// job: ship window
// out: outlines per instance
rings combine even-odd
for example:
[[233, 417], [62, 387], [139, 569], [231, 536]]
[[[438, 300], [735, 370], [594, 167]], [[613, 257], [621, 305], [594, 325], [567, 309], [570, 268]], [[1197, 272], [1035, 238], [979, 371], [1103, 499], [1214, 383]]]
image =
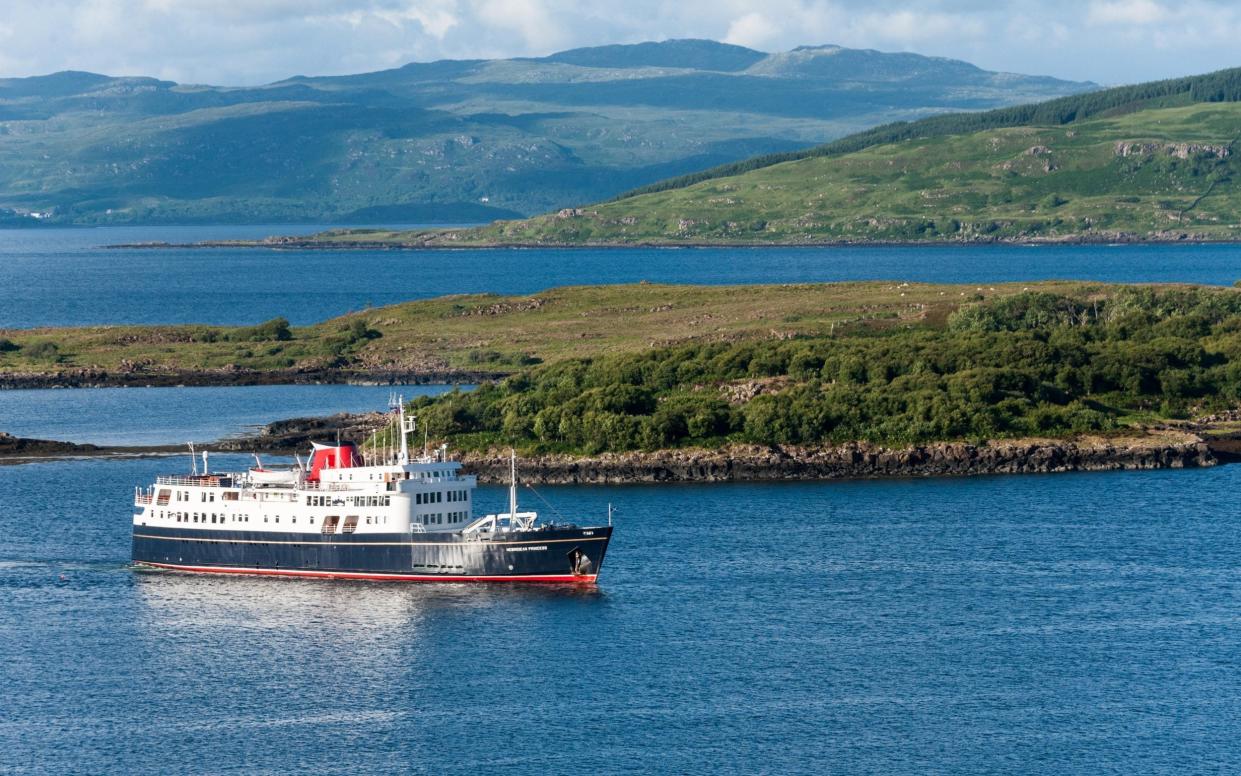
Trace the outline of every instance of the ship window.
[[314, 525], [315, 521], [314, 517], [312, 516], [310, 517], [309, 518], [309, 523], [312, 525]]
[[390, 497], [385, 495], [382, 499], [382, 505], [385, 506], [389, 506], [390, 504]]
[[213, 503], [215, 500], [215, 494], [210, 492], [208, 500]]

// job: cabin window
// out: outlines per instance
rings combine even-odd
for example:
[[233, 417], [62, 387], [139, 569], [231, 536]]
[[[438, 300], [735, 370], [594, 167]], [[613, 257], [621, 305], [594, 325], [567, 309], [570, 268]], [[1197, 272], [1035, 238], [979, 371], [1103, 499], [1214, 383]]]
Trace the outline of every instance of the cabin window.
[[359, 518], [358, 516], [347, 516], [342, 527], [342, 533], [351, 533], [355, 532], [358, 524]]

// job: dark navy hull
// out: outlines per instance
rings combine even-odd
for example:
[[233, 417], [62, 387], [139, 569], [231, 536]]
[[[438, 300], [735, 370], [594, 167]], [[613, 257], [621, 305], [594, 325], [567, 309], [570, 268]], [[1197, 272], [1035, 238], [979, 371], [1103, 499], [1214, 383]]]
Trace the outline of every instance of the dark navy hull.
[[593, 582], [597, 578], [611, 535], [611, 527], [581, 528], [553, 528], [507, 534], [495, 539], [470, 539], [451, 533], [395, 534], [333, 534], [325, 535], [135, 526], [133, 536], [133, 559], [137, 564], [188, 571], [411, 581], [478, 581]]

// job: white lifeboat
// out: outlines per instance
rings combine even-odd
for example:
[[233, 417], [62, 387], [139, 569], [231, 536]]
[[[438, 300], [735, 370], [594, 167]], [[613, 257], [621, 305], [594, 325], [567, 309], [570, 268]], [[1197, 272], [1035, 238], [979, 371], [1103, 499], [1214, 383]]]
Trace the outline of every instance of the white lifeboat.
[[278, 469], [250, 468], [248, 472], [250, 483], [255, 486], [272, 485], [291, 485], [296, 484], [300, 472], [296, 469]]

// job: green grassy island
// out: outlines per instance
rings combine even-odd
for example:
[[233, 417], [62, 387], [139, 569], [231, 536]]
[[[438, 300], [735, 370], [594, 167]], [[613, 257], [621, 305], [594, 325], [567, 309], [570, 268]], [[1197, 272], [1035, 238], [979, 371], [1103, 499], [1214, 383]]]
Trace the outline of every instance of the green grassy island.
[[432, 433], [469, 452], [512, 445], [527, 453], [582, 455], [750, 444], [829, 445], [851, 442], [907, 445], [943, 441], [1114, 434], [1232, 408], [1241, 400], [1241, 292], [1225, 288], [1049, 283], [964, 286], [872, 282], [740, 287], [634, 285], [554, 289], [530, 297], [454, 296], [369, 310], [303, 328], [279, 320], [255, 327], [132, 326], [0, 331], [0, 385], [151, 384], [169, 376], [178, 383], [314, 379], [415, 379], [432, 375], [493, 377], [476, 390], [416, 401], [415, 409]]
[[1241, 128], [1241, 68], [1202, 76], [1099, 91], [1016, 108], [937, 116], [911, 123], [890, 124], [809, 150], [756, 158], [655, 184], [606, 202], [478, 228], [407, 231], [339, 230], [302, 238], [276, 238], [269, 242], [315, 246], [382, 245], [402, 247], [485, 246], [778, 245], [892, 242], [991, 242], [1241, 240], [1241, 191], [1237, 184], [1237, 141]]

